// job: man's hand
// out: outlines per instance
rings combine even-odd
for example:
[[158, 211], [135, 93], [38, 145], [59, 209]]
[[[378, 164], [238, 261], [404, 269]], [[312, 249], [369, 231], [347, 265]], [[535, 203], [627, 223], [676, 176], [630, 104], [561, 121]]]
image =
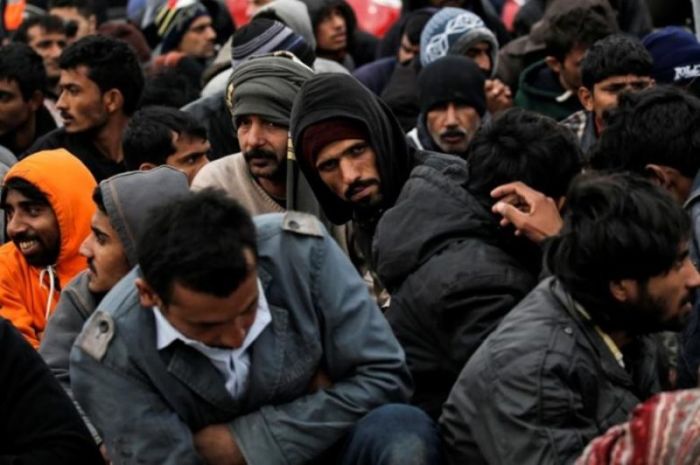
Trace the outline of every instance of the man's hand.
[[246, 465], [246, 462], [227, 424], [214, 424], [206, 427], [195, 433], [193, 437], [195, 447], [208, 465]]
[[546, 196], [541, 193], [530, 188], [521, 182], [514, 182], [497, 187], [491, 193], [492, 198], [501, 199], [492, 207], [492, 211], [502, 216], [500, 223], [502, 227], [512, 223], [516, 230], [516, 235], [525, 235], [528, 239], [538, 243], [546, 238], [557, 234], [564, 224], [556, 204], [552, 198]]
[[328, 376], [320, 367], [311, 380], [307, 389], [307, 393], [311, 394], [323, 389], [333, 386], [332, 380]]
[[512, 96], [510, 88], [498, 79], [489, 79], [485, 81], [484, 89], [488, 111], [493, 115], [512, 107], [513, 103]]

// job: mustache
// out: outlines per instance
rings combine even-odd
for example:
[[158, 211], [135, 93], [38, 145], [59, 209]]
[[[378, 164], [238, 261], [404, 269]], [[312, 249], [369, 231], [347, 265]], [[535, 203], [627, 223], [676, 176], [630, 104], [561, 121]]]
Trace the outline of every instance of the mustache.
[[273, 161], [277, 161], [277, 157], [275, 153], [265, 149], [257, 148], [243, 153], [244, 159], [248, 161], [255, 159], [268, 159]]
[[450, 129], [446, 130], [440, 134], [440, 137], [466, 137], [468, 133], [467, 132], [466, 130], [459, 128], [452, 128], [454, 129]]
[[363, 189], [367, 187], [375, 185], [379, 185], [378, 181], [374, 179], [368, 179], [364, 180], [359, 180], [352, 183], [346, 190], [344, 195], [346, 199], [349, 200], [357, 193]]
[[17, 235], [16, 235], [11, 238], [13, 242], [17, 243], [19, 242], [35, 240], [39, 242], [41, 242], [40, 238], [33, 234], [21, 233]]

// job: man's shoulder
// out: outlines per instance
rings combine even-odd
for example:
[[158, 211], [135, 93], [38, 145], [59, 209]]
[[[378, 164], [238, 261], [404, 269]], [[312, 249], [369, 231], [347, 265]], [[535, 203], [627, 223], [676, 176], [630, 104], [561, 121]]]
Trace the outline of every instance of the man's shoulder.
[[208, 163], [197, 173], [192, 184], [193, 190], [203, 189], [209, 187], [221, 188], [227, 190], [234, 188], [233, 183], [238, 183], [242, 180], [250, 178], [247, 174], [247, 169], [243, 154], [239, 152], [219, 158]]
[[69, 139], [69, 135], [62, 126], [53, 130], [45, 134], [36, 140], [19, 158], [21, 159], [27, 156], [40, 151], [58, 148], [67, 148]]
[[273, 236], [282, 233], [291, 238], [305, 238], [312, 237], [321, 239], [328, 234], [320, 220], [311, 214], [294, 211], [289, 211], [284, 213], [271, 213], [258, 215], [253, 218], [256, 227], [259, 244], [269, 239]]

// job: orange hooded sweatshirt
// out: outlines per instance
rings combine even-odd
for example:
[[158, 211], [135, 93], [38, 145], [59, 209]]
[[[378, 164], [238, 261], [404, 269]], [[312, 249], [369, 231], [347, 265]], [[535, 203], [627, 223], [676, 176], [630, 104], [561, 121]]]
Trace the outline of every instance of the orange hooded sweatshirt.
[[0, 316], [10, 320], [14, 325], [34, 347], [38, 348], [46, 323], [46, 317], [52, 313], [60, 295], [60, 290], [79, 272], [87, 267], [86, 259], [79, 254], [79, 247], [90, 231], [91, 220], [95, 207], [92, 197], [96, 182], [89, 170], [74, 156], [64, 149], [41, 151], [20, 161], [12, 167], [4, 178], [5, 182], [14, 178], [21, 178], [35, 186], [46, 195], [56, 217], [60, 232], [60, 251], [55, 265], [41, 269], [29, 265], [13, 241], [0, 246]]

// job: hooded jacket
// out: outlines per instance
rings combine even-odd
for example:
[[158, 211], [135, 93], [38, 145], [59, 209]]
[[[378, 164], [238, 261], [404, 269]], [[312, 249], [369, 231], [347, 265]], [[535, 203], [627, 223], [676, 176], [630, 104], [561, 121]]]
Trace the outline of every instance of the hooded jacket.
[[[393, 205], [414, 166], [423, 163], [438, 166], [447, 165], [459, 160], [452, 156], [417, 150], [408, 146], [403, 130], [387, 106], [352, 76], [336, 74], [316, 75], [303, 85], [295, 100], [290, 120], [290, 130], [298, 164], [309, 183], [325, 214], [334, 224], [342, 224], [352, 219], [355, 224], [356, 242], [366, 259], [370, 258], [371, 242], [377, 222], [382, 213]], [[335, 118], [348, 119], [364, 126], [369, 137], [369, 143], [376, 155], [376, 162], [381, 182], [382, 203], [371, 216], [360, 216], [353, 209], [352, 204], [340, 198], [327, 187], [320, 177], [317, 170], [304, 155], [303, 137], [305, 129], [322, 121]]]
[[[182, 172], [168, 166], [161, 166], [152, 170], [129, 172], [109, 178], [99, 184], [107, 216], [123, 247], [129, 266], [133, 268], [137, 263], [137, 240], [150, 213], [168, 203], [189, 193], [189, 189], [186, 177]], [[104, 295], [91, 292], [88, 287], [89, 281], [88, 270], [84, 270], [68, 284], [62, 293], [54, 314], [48, 323], [39, 351], [53, 373], [66, 389], [70, 391], [70, 383], [68, 371], [70, 350], [83, 325], [99, 304]]]
[[46, 325], [46, 319], [54, 310], [61, 291], [73, 277], [86, 267], [86, 260], [78, 252], [80, 245], [90, 232], [91, 217], [95, 209], [91, 198], [96, 182], [90, 172], [79, 160], [64, 149], [42, 151], [24, 159], [11, 167], [3, 182], [16, 178], [24, 179], [38, 188], [45, 194], [56, 217], [60, 234], [60, 251], [55, 265], [42, 269], [30, 266], [15, 244], [11, 242], [0, 247], [0, 315], [10, 320], [36, 349]]
[[428, 166], [419, 166], [414, 169], [394, 207], [385, 213], [378, 224], [374, 244], [374, 259], [380, 279], [393, 296], [386, 315], [397, 337], [406, 351], [408, 364], [415, 381], [414, 403], [436, 418], [462, 368], [471, 355], [510, 309], [536, 285], [541, 259], [538, 247], [512, 235], [512, 231], [499, 227], [498, 220], [484, 200], [480, 200], [465, 188], [468, 176], [465, 162], [441, 170]]
[[520, 77], [519, 88], [514, 101], [516, 106], [539, 113], [559, 121], [582, 109], [581, 105], [576, 92], [566, 91], [561, 85], [556, 74], [551, 70], [543, 60], [533, 64], [524, 70]]

